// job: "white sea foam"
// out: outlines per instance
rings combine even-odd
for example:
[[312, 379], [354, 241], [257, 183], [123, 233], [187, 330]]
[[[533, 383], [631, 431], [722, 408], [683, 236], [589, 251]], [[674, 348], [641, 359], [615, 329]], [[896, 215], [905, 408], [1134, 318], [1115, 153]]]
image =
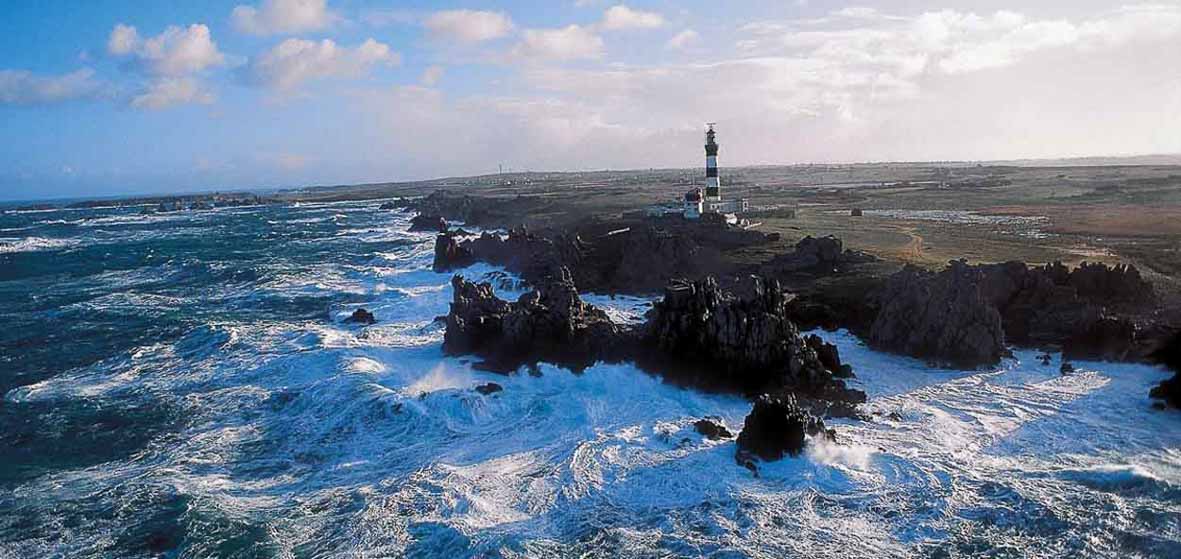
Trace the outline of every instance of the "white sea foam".
[[[1081, 362], [1077, 373], [1064, 376], [1025, 350], [992, 371], [936, 370], [917, 360], [874, 352], [846, 331], [820, 332], [856, 370], [851, 384], [868, 392], [870, 421], [832, 420], [838, 444], [813, 440], [804, 456], [761, 465], [758, 478], [734, 461], [735, 442], [706, 440], [692, 430], [694, 420], [713, 415], [737, 433], [751, 405], [741, 398], [680, 389], [625, 364], [598, 364], [579, 374], [549, 365], [507, 376], [473, 370], [469, 359], [442, 355], [442, 327], [432, 320], [448, 310], [450, 275], [430, 272], [431, 238], [426, 234], [405, 251], [379, 256], [372, 267], [317, 266], [265, 283], [263, 293], [337, 294], [350, 301], [332, 309], [332, 320], [210, 323], [173, 342], [158, 343], [9, 392], [4, 399], [14, 403], [106, 402], [118, 395], [138, 395], [145, 406], [180, 410], [179, 427], [133, 455], [86, 468], [68, 469], [21, 483], [19, 493], [39, 496], [22, 511], [69, 525], [72, 536], [0, 543], [0, 556], [97, 556], [157, 503], [180, 499], [191, 532], [186, 555], [219, 555], [203, 527], [257, 527], [264, 544], [249, 551], [284, 556], [627, 556], [888, 557], [984, 553], [1032, 556], [1169, 554], [1180, 538], [1181, 443], [1174, 414], [1151, 411], [1144, 394], [1165, 375], [1144, 365]], [[645, 298], [586, 296], [623, 320], [638, 320], [649, 304]], [[88, 302], [107, 310], [172, 304], [127, 293]], [[84, 498], [100, 499], [102, 510], [134, 510], [126, 516], [62, 513]], [[340, 319], [362, 304], [379, 318], [373, 326], [341, 324]], [[499, 269], [479, 264], [458, 272], [475, 280]], [[504, 386], [501, 392], [481, 395], [473, 387], [491, 381]], [[141, 281], [131, 272], [103, 276], [101, 282]], [[406, 227], [406, 215], [386, 212], [390, 219]]]

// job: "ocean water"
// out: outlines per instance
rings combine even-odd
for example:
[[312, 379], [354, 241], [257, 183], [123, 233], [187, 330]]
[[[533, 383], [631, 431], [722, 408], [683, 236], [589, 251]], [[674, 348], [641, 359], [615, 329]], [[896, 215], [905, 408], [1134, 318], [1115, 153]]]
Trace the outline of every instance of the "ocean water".
[[[847, 332], [822, 333], [858, 371], [855, 384], [869, 392], [871, 422], [835, 421], [839, 444], [813, 444], [805, 456], [764, 465], [758, 478], [734, 462], [734, 442], [702, 440], [690, 424], [705, 415], [718, 416], [736, 433], [750, 407], [743, 399], [677, 388], [626, 365], [598, 365], [578, 375], [554, 366], [506, 377], [473, 370], [469, 359], [442, 356], [442, 323], [450, 296], [449, 275], [430, 272], [432, 235], [406, 232], [410, 215], [376, 210], [376, 202], [275, 206], [150, 215], [115, 209], [0, 213], [0, 557], [1181, 557], [1181, 413], [1151, 410], [1146, 392], [1167, 373], [1135, 364], [1076, 363], [1080, 372], [1064, 376], [1023, 350], [996, 370], [951, 371], [872, 351]], [[621, 320], [640, 320], [647, 299], [587, 294]], [[366, 328], [341, 323], [359, 305], [372, 310], [381, 322]], [[472, 387], [493, 380], [505, 391], [481, 396]], [[461, 272], [478, 279], [498, 270], [478, 264]]]

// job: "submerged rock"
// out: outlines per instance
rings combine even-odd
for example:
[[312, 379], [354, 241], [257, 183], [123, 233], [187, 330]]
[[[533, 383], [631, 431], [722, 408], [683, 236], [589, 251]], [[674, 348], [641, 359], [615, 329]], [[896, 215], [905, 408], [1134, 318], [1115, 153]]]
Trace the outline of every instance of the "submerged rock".
[[741, 464], [746, 465], [755, 457], [767, 461], [779, 460], [785, 456], [798, 456], [805, 448], [806, 438], [819, 436], [833, 440], [835, 435], [825, 428], [824, 422], [798, 406], [794, 398], [790, 396], [778, 397], [763, 395], [756, 400], [750, 413], [746, 418], [737, 440], [736, 460]]
[[482, 384], [475, 387], [475, 390], [479, 393], [483, 395], [489, 395], [503, 390], [503, 387], [497, 383], [493, 382]]
[[732, 438], [733, 434], [722, 424], [720, 419], [715, 417], [707, 417], [694, 422], [695, 430], [709, 440], [719, 440]]
[[983, 286], [985, 273], [960, 261], [952, 261], [947, 269], [936, 274], [909, 265], [889, 279], [881, 296], [881, 309], [871, 327], [868, 342], [873, 347], [966, 368], [997, 363], [1006, 352], [1000, 314], [987, 298]]
[[350, 316], [345, 319], [345, 323], [353, 323], [371, 325], [376, 323], [377, 321], [375, 317], [371, 312], [364, 308], [357, 308]]

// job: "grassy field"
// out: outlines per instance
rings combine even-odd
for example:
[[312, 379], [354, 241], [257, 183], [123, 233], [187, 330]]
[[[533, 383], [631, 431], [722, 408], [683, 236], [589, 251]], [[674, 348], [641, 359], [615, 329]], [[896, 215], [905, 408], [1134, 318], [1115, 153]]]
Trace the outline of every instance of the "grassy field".
[[[907, 164], [813, 165], [722, 169], [724, 196], [749, 198], [751, 206], [792, 211], [766, 212], [774, 217], [755, 217], [761, 231], [782, 233], [782, 243], [732, 255], [751, 262], [785, 249], [804, 235], [837, 235], [850, 247], [870, 252], [890, 262], [939, 267], [950, 259], [965, 258], [977, 263], [1019, 259], [1030, 263], [1095, 261], [1134, 263], [1165, 291], [1177, 292], [1181, 270], [1181, 166], [1158, 165], [1058, 166], [1053, 167], [917, 163]], [[532, 198], [520, 221], [535, 227], [558, 224], [588, 215], [618, 216], [656, 202], [671, 201], [702, 181], [700, 169], [511, 174], [400, 183], [295, 190], [286, 196], [301, 199], [379, 198], [427, 194], [438, 189], [504, 199], [508, 208], [517, 197]], [[851, 216], [852, 209], [862, 209], [861, 217]]]

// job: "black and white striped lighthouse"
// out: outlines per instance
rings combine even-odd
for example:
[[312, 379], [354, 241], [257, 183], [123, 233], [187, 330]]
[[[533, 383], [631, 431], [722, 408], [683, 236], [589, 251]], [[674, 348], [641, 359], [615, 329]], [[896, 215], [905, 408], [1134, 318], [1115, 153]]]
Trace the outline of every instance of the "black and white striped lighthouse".
[[705, 136], [706, 141], [705, 145], [706, 157], [706, 177], [705, 200], [717, 202], [721, 200], [721, 194], [717, 163], [717, 155], [719, 146], [716, 142], [714, 129], [715, 123], [707, 123], [707, 130]]

